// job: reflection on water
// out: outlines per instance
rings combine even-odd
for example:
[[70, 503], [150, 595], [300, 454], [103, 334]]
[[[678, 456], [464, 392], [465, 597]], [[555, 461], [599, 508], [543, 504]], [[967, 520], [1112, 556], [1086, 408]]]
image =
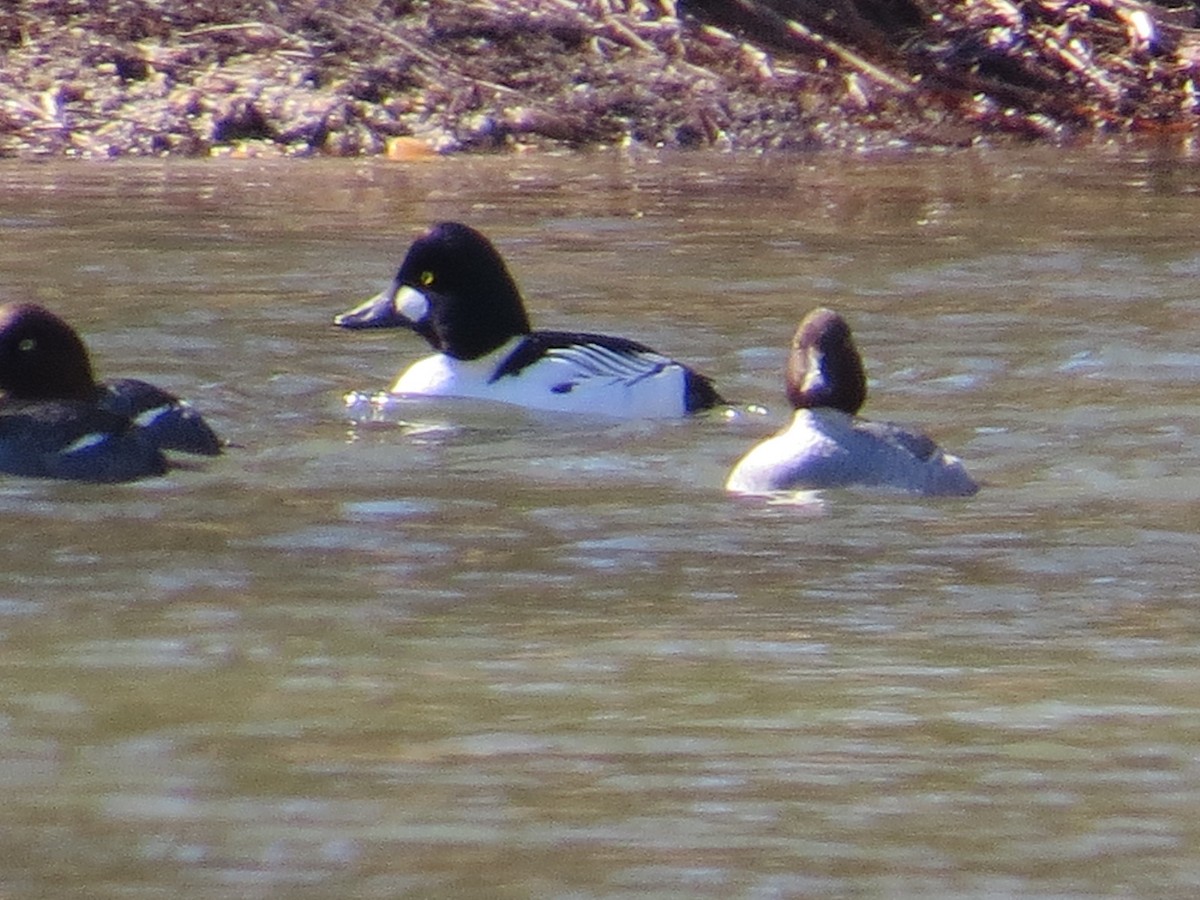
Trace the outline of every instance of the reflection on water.
[[[1186, 895], [1200, 879], [1195, 514], [1199, 498], [1196, 390], [1197, 176], [1192, 161], [1136, 152], [982, 152], [924, 158], [618, 156], [455, 159], [409, 168], [377, 162], [189, 163], [0, 167], [3, 293], [58, 309], [85, 333], [102, 376], [141, 376], [187, 395], [236, 445], [226, 457], [143, 484], [113, 487], [4, 481], [0, 742], [0, 891], [15, 896], [423, 896]], [[535, 325], [627, 334], [712, 374], [734, 407], [685, 422], [564, 421], [476, 404], [403, 402], [355, 415], [342, 396], [380, 389], [425, 348], [413, 334], [338, 332], [330, 316], [388, 281], [412, 235], [436, 218], [464, 218], [494, 237], [526, 292]], [[926, 427], [988, 484], [975, 499], [938, 502], [846, 490], [780, 504], [726, 497], [719, 488], [733, 460], [786, 419], [780, 370], [795, 321], [816, 304], [839, 308], [854, 326], [871, 375], [870, 415]]]

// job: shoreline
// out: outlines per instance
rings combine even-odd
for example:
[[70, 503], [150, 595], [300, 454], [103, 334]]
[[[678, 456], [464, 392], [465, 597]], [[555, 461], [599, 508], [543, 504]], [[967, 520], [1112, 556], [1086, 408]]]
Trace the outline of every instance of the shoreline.
[[740, 151], [957, 147], [1015, 140], [1054, 144], [1137, 133], [1190, 135], [1197, 123], [1200, 41], [1192, 10], [1130, 0], [1088, 0], [1067, 5], [1041, 0], [915, 0], [887, 3], [874, 0], [470, 0], [366, 3], [338, 0], [310, 10], [284, 11], [241, 0], [219, 4], [118, 0], [102, 12], [81, 12], [67, 0], [35, 0], [0, 15], [0, 156], [21, 158], [386, 156], [403, 160], [449, 153], [629, 145]]

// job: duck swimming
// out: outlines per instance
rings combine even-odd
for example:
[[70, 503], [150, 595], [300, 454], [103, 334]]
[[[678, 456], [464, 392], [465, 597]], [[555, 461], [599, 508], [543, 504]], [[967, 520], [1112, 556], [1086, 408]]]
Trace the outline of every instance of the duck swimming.
[[391, 285], [382, 293], [335, 317], [335, 325], [350, 329], [403, 327], [420, 334], [436, 352], [405, 368], [391, 388], [393, 395], [464, 397], [497, 401], [534, 409], [629, 418], [682, 416], [724, 403], [707, 377], [631, 339], [583, 332], [532, 330], [519, 290], [498, 251], [482, 233], [459, 222], [439, 222], [411, 245]]
[[755, 446], [736, 463], [725, 484], [728, 491], [747, 494], [854, 486], [890, 487], [928, 496], [968, 496], [976, 493], [979, 487], [958, 458], [945, 452], [930, 437], [894, 424], [868, 421], [857, 416], [867, 396], [866, 374], [847, 321], [833, 310], [819, 308], [809, 313], [800, 323], [793, 338], [786, 373], [787, 396], [795, 412], [790, 426]]
[[194, 409], [175, 396], [136, 378], [99, 383], [94, 378], [86, 347], [75, 331], [65, 321], [39, 305], [21, 303], [0, 306], [0, 472], [17, 475], [101, 482], [119, 482], [165, 473], [170, 466], [162, 451], [173, 450], [202, 455], [220, 454], [222, 442]]

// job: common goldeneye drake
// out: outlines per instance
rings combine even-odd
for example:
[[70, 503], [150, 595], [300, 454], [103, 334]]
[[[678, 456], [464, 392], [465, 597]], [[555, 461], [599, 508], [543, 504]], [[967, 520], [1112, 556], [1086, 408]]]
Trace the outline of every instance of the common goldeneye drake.
[[416, 362], [402, 372], [391, 389], [392, 394], [478, 398], [536, 409], [624, 417], [672, 417], [707, 409], [723, 402], [707, 377], [630, 339], [596, 334], [532, 330], [518, 289], [496, 248], [480, 232], [457, 222], [438, 223], [412, 244], [392, 284], [385, 291], [335, 318], [336, 325], [351, 329], [407, 327], [424, 337], [437, 352]]
[[130, 379], [96, 383], [85, 346], [75, 331], [59, 317], [35, 304], [0, 305], [0, 473], [99, 482], [117, 482], [166, 473], [169, 465], [162, 451], [175, 450], [211, 456], [221, 453], [221, 441], [193, 408], [174, 396], [146, 382]]
[[946, 453], [931, 438], [893, 424], [871, 422], [855, 416], [866, 399], [866, 374], [846, 320], [830, 309], [820, 308], [809, 313], [801, 322], [793, 339], [786, 372], [787, 396], [795, 412], [790, 426], [754, 447], [736, 463], [725, 486], [731, 492], [751, 493], [853, 486], [892, 487], [919, 494], [969, 496], [979, 489], [958, 458]]

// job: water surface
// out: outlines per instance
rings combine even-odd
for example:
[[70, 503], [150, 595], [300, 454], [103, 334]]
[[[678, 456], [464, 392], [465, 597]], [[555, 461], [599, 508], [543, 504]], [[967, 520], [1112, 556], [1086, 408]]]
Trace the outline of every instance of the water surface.
[[[0, 892], [13, 897], [417, 897], [1190, 896], [1200, 882], [1200, 629], [1196, 609], [1197, 418], [1200, 173], [1187, 155], [1130, 149], [1069, 153], [1039, 150], [864, 158], [593, 155], [450, 159], [416, 166], [332, 161], [0, 165], [0, 284], [6, 297], [47, 303], [84, 331], [100, 374], [144, 377], [186, 394], [235, 445], [227, 455], [135, 486], [101, 487], [5, 479], [0, 485], [0, 786]], [[462, 218], [494, 237], [527, 295], [535, 325], [625, 333], [713, 375], [733, 408], [676, 424], [563, 421], [479, 405], [408, 403], [371, 422], [350, 419], [342, 395], [382, 387], [424, 349], [415, 335], [336, 331], [330, 317], [387, 282], [415, 233], [437, 218]], [[871, 376], [867, 413], [927, 428], [988, 484], [976, 499], [946, 502], [842, 490], [792, 505], [726, 497], [720, 484], [737, 455], [787, 419], [780, 370], [794, 324], [815, 304], [837, 307], [853, 324]]]

